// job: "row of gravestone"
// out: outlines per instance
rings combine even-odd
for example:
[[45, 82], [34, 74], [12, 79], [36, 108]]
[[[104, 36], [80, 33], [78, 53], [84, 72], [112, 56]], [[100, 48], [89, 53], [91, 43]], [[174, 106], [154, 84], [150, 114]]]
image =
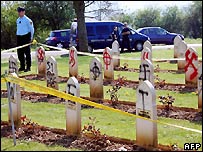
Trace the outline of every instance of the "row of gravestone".
[[[158, 143], [157, 134], [157, 124], [151, 121], [145, 120], [139, 117], [145, 117], [153, 120], [157, 120], [156, 97], [155, 90], [152, 84], [147, 80], [145, 80], [138, 86], [137, 91], [137, 96], [138, 98], [136, 104], [136, 115], [140, 116], [136, 119], [136, 140], [137, 144], [144, 146], [151, 146], [156, 147]], [[81, 104], [77, 102], [69, 101], [70, 100], [66, 101], [66, 131], [67, 135], [80, 135], [81, 131]], [[10, 94], [10, 98], [12, 109], [12, 115], [16, 129], [17, 128], [21, 127], [21, 99], [20, 86], [10, 82], [9, 86]], [[80, 86], [77, 79], [74, 77], [70, 77], [67, 83], [66, 89], [66, 93], [70, 94], [74, 96], [80, 97]], [[11, 73], [14, 77], [18, 77], [15, 73]], [[9, 122], [11, 122], [10, 115], [10, 109], [9, 112]]]
[[[192, 84], [198, 88], [198, 109], [201, 109], [202, 95], [201, 97], [202, 90], [201, 86], [202, 82], [202, 65], [201, 63], [198, 69], [198, 62], [196, 54], [194, 49], [190, 48], [185, 53], [186, 58], [185, 65], [186, 72], [185, 75], [186, 83], [191, 85]], [[38, 67], [38, 75], [42, 76], [46, 76], [47, 86], [53, 88], [58, 89], [58, 82], [57, 84], [58, 76], [57, 63], [54, 57], [49, 57], [46, 62], [45, 51], [42, 46], [36, 49], [36, 55]], [[90, 85], [90, 98], [97, 100], [103, 99], [104, 95], [103, 94], [103, 81], [102, 66], [101, 62], [98, 57], [94, 57], [90, 63], [89, 77]], [[104, 73], [104, 79], [110, 81], [114, 80], [114, 67], [119, 66], [120, 62], [119, 57], [120, 56], [119, 51], [119, 45], [117, 41], [114, 41], [112, 45], [112, 50], [108, 48], [108, 47], [104, 49], [103, 53]], [[141, 60], [139, 77], [139, 81], [148, 80], [154, 85], [154, 70], [152, 62], [152, 46], [150, 42], [146, 41], [144, 45], [143, 49], [141, 53]], [[73, 76], [78, 77], [78, 66], [77, 51], [75, 47], [71, 47], [69, 54], [69, 76]], [[18, 73], [17, 61], [12, 55], [9, 59], [9, 71]], [[177, 46], [175, 37], [174, 44], [176, 49], [179, 45], [181, 46], [181, 40]], [[191, 54], [191, 59], [189, 55], [189, 54]], [[180, 47], [178, 48], [184, 48]], [[198, 77], [198, 82], [197, 80]]]
[[[153, 66], [150, 60], [152, 55], [151, 56], [151, 51], [148, 47], [144, 47], [144, 49], [142, 52], [142, 58], [140, 66], [140, 75], [139, 77], [140, 83], [137, 89], [137, 97], [138, 97], [136, 105], [136, 115], [146, 117], [155, 120], [157, 119], [156, 109], [156, 105], [155, 98], [156, 100], [155, 90], [153, 86], [154, 82], [153, 77]], [[157, 128], [156, 123], [138, 118], [136, 120], [136, 133], [137, 143], [141, 145], [156, 146], [157, 144]], [[90, 63], [90, 97], [98, 99], [103, 99], [103, 84], [102, 65], [99, 59], [95, 56]], [[79, 134], [81, 129], [81, 113], [80, 115], [81, 106], [78, 102], [76, 103], [71, 101], [67, 101], [66, 116], [66, 126], [68, 134]], [[57, 65], [55, 59], [51, 56], [46, 62], [46, 70], [47, 86], [52, 88], [58, 89], [57, 78], [58, 77], [57, 72]], [[104, 69], [104, 74], [106, 69], [108, 74], [104, 77], [111, 80], [113, 80], [111, 71], [113, 71], [112, 56], [111, 50], [108, 48], [106, 48], [103, 53]], [[66, 92], [75, 96], [79, 96], [79, 83], [75, 77], [71, 77], [67, 83], [67, 87]], [[70, 50], [69, 60], [69, 69], [77, 64], [77, 51], [73, 46]], [[16, 101], [18, 102], [13, 102], [13, 107], [19, 108], [19, 105], [20, 101]], [[73, 69], [73, 73], [69, 73], [70, 77], [78, 73], [76, 67], [74, 71]], [[15, 113], [21, 110], [14, 110], [13, 117], [21, 115]], [[14, 98], [18, 96], [13, 96]]]
[[[146, 78], [145, 82], [145, 76], [140, 80], [142, 81], [138, 87], [137, 92], [136, 114], [143, 117], [150, 118], [154, 120], [158, 119], [157, 118], [156, 109], [156, 105], [155, 98], [156, 100], [155, 90], [152, 84]], [[38, 74], [42, 76], [45, 71], [46, 74], [47, 86], [53, 88], [58, 89], [57, 78], [58, 80], [57, 67], [57, 62], [53, 57], [49, 57], [46, 62], [45, 61], [45, 54], [42, 47], [41, 47], [36, 51], [43, 54], [37, 54], [38, 64]], [[157, 128], [156, 123], [138, 118], [136, 120], [136, 125], [137, 143], [141, 145], [150, 146], [157, 146]], [[90, 65], [90, 97], [94, 99], [103, 99], [103, 83], [102, 66], [101, 62], [99, 58], [96, 57], [91, 60]], [[66, 126], [67, 134], [71, 135], [80, 134], [81, 130], [81, 107], [80, 103], [76, 103], [71, 101], [67, 101], [66, 106]], [[77, 60], [77, 51], [73, 46], [70, 50], [69, 65], [70, 72], [69, 75], [74, 77], [70, 77], [67, 83], [66, 92], [69, 94], [80, 97], [80, 87], [77, 79], [73, 75], [77, 76]], [[118, 52], [113, 52], [108, 48], [106, 48], [103, 53], [104, 69], [104, 78], [108, 80], [113, 80], [113, 63], [115, 63], [112, 57], [112, 54], [119, 56]], [[15, 124], [20, 126], [21, 107], [20, 109], [20, 87], [14, 84], [17, 88], [10, 87], [10, 89], [15, 91], [12, 95], [13, 116]], [[143, 60], [144, 69], [139, 73], [146, 72], [145, 64], [148, 64], [149, 60]], [[45, 63], [46, 69], [44, 67], [43, 63]], [[152, 64], [149, 66], [152, 67]], [[18, 95], [15, 94], [18, 93]]]
[[[184, 70], [185, 72], [185, 84], [189, 86], [197, 87], [198, 91], [198, 110], [201, 111], [202, 111], [202, 61], [198, 66], [198, 57], [197, 53], [195, 49], [191, 47], [188, 48], [186, 43], [178, 36], [176, 36], [174, 40], [174, 58], [186, 58], [183, 60], [178, 60], [178, 70]], [[153, 73], [154, 71], [153, 66], [151, 62], [152, 62], [152, 51], [151, 49], [152, 47], [149, 41], [146, 41], [143, 48], [141, 55], [140, 73], [139, 80], [141, 79], [146, 80], [147, 78], [153, 85], [154, 83]], [[143, 73], [141, 72], [144, 71]]]
[[198, 55], [195, 49], [191, 47], [188, 47], [185, 41], [181, 39], [181, 37], [180, 36], [176, 36], [174, 39], [174, 58], [186, 58], [183, 60], [178, 60], [178, 70], [184, 70], [185, 72], [185, 83], [189, 85], [193, 85], [193, 84], [197, 85], [198, 73]]
[[[198, 57], [197, 53], [194, 48], [188, 48], [186, 43], [178, 36], [176, 36], [174, 40], [174, 57], [183, 58], [185, 58], [185, 60], [178, 60], [178, 69], [181, 70], [185, 69], [185, 84], [195, 86], [196, 88], [198, 81]], [[108, 49], [110, 48], [105, 48], [104, 53], [103, 51], [104, 71], [104, 79], [111, 80], [115, 79], [114, 78], [114, 70], [113, 72], [114, 67], [119, 66], [120, 66], [119, 51], [119, 45], [117, 41], [114, 41], [112, 45], [112, 50]], [[38, 75], [43, 76], [45, 76], [45, 72], [48, 77], [54, 73], [52, 70], [56, 69], [52, 63], [51, 65], [52, 62], [47, 61], [47, 64], [46, 62], [45, 51], [42, 46], [36, 49], [36, 55], [38, 67]], [[73, 76], [77, 77], [78, 75], [78, 67], [77, 54], [77, 50], [73, 47], [71, 47], [69, 54], [69, 76]], [[152, 63], [152, 47], [150, 41], [145, 41], [143, 49], [141, 55], [141, 62], [146, 59], [149, 59]], [[11, 71], [15, 71], [17, 73], [18, 69], [16, 68], [17, 66], [17, 62], [12, 56], [9, 60], [9, 64]], [[143, 67], [144, 71], [147, 67]], [[52, 59], [49, 60], [54, 60], [53, 56]], [[49, 84], [53, 86], [55, 84]], [[199, 68], [199, 70], [201, 66], [200, 64]], [[146, 64], [143, 65], [146, 66]], [[142, 66], [139, 67], [142, 68]], [[141, 68], [140, 71], [142, 71]]]

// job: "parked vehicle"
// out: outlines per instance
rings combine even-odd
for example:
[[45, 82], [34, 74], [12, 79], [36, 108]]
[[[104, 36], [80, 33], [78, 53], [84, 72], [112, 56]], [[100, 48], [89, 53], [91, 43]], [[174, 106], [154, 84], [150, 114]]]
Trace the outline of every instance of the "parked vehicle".
[[170, 45], [174, 44], [174, 39], [178, 34], [182, 39], [183, 40], [184, 40], [184, 36], [180, 34], [175, 33], [171, 33], [164, 29], [160, 27], [143, 27], [145, 28], [141, 28], [137, 29], [137, 32], [141, 33], [149, 37], [151, 41], [152, 44], [163, 44]]
[[49, 37], [46, 39], [45, 44], [58, 47], [61, 48], [68, 48], [70, 43], [70, 29], [65, 29], [63, 30], [57, 30], [51, 31]]
[[[88, 39], [88, 51], [92, 53], [93, 51], [93, 49], [105, 49], [103, 48], [110, 47], [111, 49], [112, 43], [112, 37], [111, 37], [114, 27], [117, 26], [118, 28], [119, 33], [120, 37], [119, 43], [121, 44], [122, 38], [121, 32], [124, 26], [123, 23], [118, 22], [114, 21], [93, 21], [89, 22], [86, 22], [87, 35]], [[130, 37], [131, 48], [133, 48], [137, 51], [141, 51], [143, 49], [143, 45], [146, 40], [151, 40], [147, 36], [137, 32], [134, 29], [130, 28], [131, 34], [129, 37]], [[78, 49], [78, 42], [76, 39], [77, 47]], [[77, 37], [76, 38], [77, 40]]]

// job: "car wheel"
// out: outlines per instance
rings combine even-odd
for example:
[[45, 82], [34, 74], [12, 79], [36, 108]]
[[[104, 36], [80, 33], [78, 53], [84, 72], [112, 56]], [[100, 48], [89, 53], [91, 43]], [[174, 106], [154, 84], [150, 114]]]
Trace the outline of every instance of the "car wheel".
[[142, 51], [143, 49], [143, 42], [139, 41], [138, 40], [135, 44], [135, 51]]
[[92, 46], [88, 45], [88, 51], [89, 53], [93, 53], [93, 49]]
[[62, 43], [58, 43], [57, 42], [56, 47], [61, 48], [63, 48], [63, 44]]

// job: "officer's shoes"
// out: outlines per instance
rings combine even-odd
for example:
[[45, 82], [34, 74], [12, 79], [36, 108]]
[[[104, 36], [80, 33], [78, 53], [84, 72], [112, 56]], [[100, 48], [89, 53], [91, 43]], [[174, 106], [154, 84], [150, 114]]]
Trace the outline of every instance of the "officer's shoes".
[[29, 68], [27, 68], [23, 71], [26, 72], [31, 71], [31, 69]]
[[25, 69], [26, 68], [22, 68], [20, 67], [18, 71], [24, 71]]

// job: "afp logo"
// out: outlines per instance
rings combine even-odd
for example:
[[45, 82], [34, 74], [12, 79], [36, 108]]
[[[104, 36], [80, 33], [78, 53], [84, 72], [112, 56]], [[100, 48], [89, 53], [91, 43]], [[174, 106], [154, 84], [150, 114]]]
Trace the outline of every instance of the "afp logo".
[[201, 146], [201, 144], [199, 143], [185, 143], [184, 146], [184, 150], [198, 150]]

